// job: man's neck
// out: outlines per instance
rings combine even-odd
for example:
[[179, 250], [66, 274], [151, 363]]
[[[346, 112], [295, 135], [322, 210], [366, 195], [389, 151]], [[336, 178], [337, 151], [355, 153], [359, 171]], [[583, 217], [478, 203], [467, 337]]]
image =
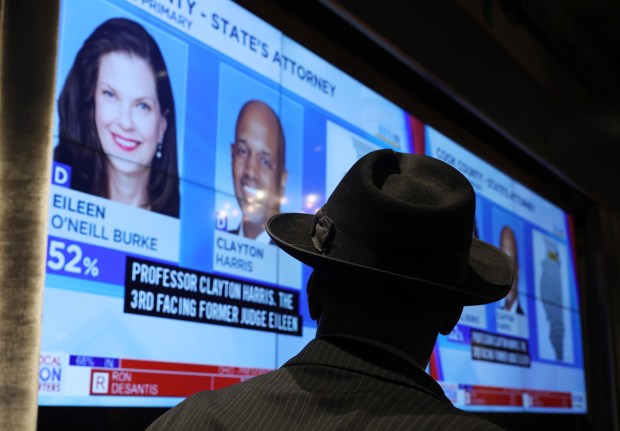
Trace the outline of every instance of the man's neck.
[[241, 230], [244, 236], [249, 238], [256, 239], [259, 235], [265, 231], [265, 223], [274, 215], [279, 214], [279, 208], [265, 208], [265, 212], [263, 217], [260, 222], [255, 222], [250, 220], [244, 216], [241, 225]]
[[254, 239], [260, 235], [264, 230], [265, 226], [264, 223], [255, 223], [245, 220], [242, 222], [242, 226], [243, 236]]
[[341, 325], [331, 325], [323, 317], [319, 322], [317, 330], [317, 337], [334, 335], [334, 334], [355, 339], [362, 339], [369, 340], [376, 345], [386, 345], [391, 347], [386, 350], [390, 350], [401, 352], [397, 356], [404, 355], [420, 367], [425, 368], [429, 362], [437, 337], [437, 333], [432, 333], [432, 331], [424, 330], [408, 325], [408, 328], [400, 328], [400, 330], [383, 330], [378, 322], [375, 326], [369, 321], [355, 325], [354, 323], [345, 327]]
[[400, 358], [404, 361], [409, 363], [421, 369], [425, 368], [426, 364], [423, 366], [418, 362], [410, 355], [404, 351], [390, 344], [374, 339], [366, 337], [356, 335], [346, 334], [325, 334], [320, 337], [336, 337], [353, 340], [373, 346], [386, 351]]

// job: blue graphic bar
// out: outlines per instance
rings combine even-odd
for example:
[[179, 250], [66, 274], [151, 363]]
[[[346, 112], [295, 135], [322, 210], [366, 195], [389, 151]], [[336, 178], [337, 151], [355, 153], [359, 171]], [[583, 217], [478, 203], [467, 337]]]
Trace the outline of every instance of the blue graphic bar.
[[70, 355], [69, 365], [76, 366], [81, 366], [103, 368], [119, 368], [120, 364], [120, 360], [117, 358], [112, 358], [98, 357], [79, 355]]

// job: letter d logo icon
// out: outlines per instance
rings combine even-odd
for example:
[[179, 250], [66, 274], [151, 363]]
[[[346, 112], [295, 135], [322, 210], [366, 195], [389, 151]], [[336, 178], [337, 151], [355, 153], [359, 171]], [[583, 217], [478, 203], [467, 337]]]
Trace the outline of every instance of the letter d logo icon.
[[65, 187], [70, 187], [71, 171], [71, 167], [60, 163], [54, 162], [52, 169], [52, 184], [53, 184]]
[[222, 213], [218, 213], [216, 219], [216, 229], [221, 230], [226, 230], [227, 228], [227, 219], [226, 215]]

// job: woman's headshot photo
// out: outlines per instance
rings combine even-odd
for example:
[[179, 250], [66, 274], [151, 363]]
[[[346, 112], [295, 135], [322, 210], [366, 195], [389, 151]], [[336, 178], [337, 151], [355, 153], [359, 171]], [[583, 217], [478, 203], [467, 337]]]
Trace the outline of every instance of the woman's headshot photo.
[[173, 217], [179, 218], [179, 185], [177, 155], [177, 136], [174, 100], [168, 70], [161, 52], [155, 40], [140, 24], [126, 18], [113, 18], [104, 22], [93, 31], [78, 51], [58, 98], [59, 141], [54, 151], [54, 160], [72, 167], [70, 188]]

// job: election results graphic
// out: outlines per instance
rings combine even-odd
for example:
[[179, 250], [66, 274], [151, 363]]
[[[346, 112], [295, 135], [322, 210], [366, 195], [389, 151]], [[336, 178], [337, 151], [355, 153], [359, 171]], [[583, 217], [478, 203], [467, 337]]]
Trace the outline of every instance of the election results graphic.
[[454, 333], [438, 341], [429, 371], [457, 406], [473, 410], [582, 412], [586, 410], [580, 323], [568, 215], [420, 122], [400, 108], [231, 1], [220, 0], [176, 2], [145, 0], [63, 0], [61, 5], [56, 84], [56, 102], [39, 382], [40, 406], [96, 406], [171, 407], [199, 390], [212, 390], [238, 383], [279, 367], [315, 336], [316, 324], [308, 314], [305, 286], [311, 270], [281, 251], [266, 234], [263, 224], [277, 212], [317, 213], [350, 166], [370, 151], [383, 148], [431, 155], [452, 164], [469, 178], [477, 192], [476, 235], [519, 259], [518, 281], [506, 303], [466, 309]]
[[172, 406], [193, 392], [228, 386], [278, 367], [314, 336], [315, 325], [308, 316], [304, 287], [310, 271], [276, 247], [263, 229], [267, 219], [278, 212], [316, 212], [341, 176], [357, 158], [376, 147], [410, 151], [411, 145], [405, 112], [230, 1], [169, 2], [106, 0], [88, 2], [65, 0], [61, 7], [54, 138], [39, 394], [41, 405]]
[[578, 298], [571, 240], [572, 231], [569, 215], [464, 149], [432, 128], [427, 127], [425, 131], [427, 153], [454, 166], [468, 178], [474, 187], [477, 198], [475, 235], [501, 249], [512, 259], [515, 269], [515, 280], [507, 297], [496, 303], [465, 308], [457, 325], [449, 335], [438, 339], [431, 375], [439, 381], [455, 404], [467, 406], [473, 410], [586, 412], [586, 394]]

